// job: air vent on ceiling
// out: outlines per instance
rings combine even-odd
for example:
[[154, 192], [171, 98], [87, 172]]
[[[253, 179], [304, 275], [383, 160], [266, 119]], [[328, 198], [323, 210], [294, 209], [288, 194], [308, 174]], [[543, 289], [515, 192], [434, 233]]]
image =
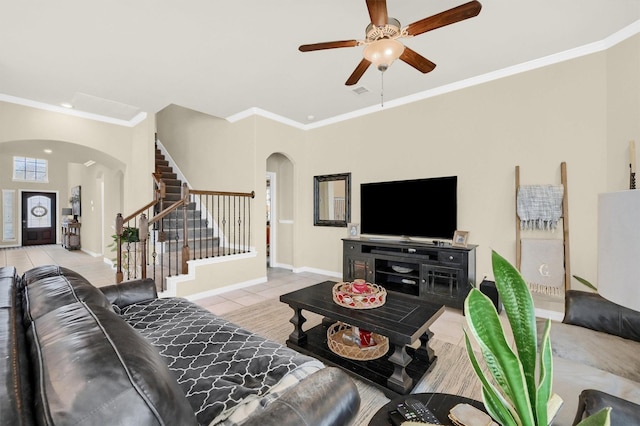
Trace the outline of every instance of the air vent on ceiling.
[[360, 95], [371, 91], [367, 88], [363, 86], [359, 86], [359, 87], [352, 89], [352, 90], [355, 94]]

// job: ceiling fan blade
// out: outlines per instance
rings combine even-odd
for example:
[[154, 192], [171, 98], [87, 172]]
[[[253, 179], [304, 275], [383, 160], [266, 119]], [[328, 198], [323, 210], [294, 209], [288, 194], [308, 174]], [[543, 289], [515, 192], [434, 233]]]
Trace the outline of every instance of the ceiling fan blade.
[[423, 73], [427, 73], [433, 70], [437, 65], [426, 58], [409, 48], [405, 46], [405, 48], [402, 54], [399, 59], [410, 65], [419, 71]]
[[386, 0], [366, 0], [366, 2], [372, 25], [373, 24], [379, 27], [387, 25], [388, 21], [388, 14], [387, 9]]
[[371, 62], [363, 58], [346, 82], [345, 85], [349, 85], [348, 86], [356, 84], [368, 68], [370, 66]]
[[320, 50], [348, 47], [354, 47], [358, 45], [358, 40], [345, 40], [343, 41], [338, 41], [326, 42], [311, 44], [302, 45], [299, 47], [299, 51], [304, 52]]
[[477, 16], [483, 6], [477, 1], [475, 0], [464, 4], [410, 24], [406, 28], [407, 34], [413, 36], [420, 34], [454, 23]]

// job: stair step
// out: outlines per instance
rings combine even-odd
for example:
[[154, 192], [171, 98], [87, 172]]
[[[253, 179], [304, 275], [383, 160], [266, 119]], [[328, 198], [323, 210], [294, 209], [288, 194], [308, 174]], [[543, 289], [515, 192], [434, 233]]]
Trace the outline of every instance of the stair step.
[[166, 193], [181, 193], [182, 191], [182, 187], [180, 186], [173, 186], [166, 185], [165, 188]]
[[[195, 255], [199, 258], [198, 253], [202, 247], [203, 252], [208, 249], [211, 250], [215, 248], [219, 247], [219, 237], [213, 237], [208, 239], [196, 240], [194, 244], [193, 240], [188, 242], [191, 253], [191, 258]], [[182, 250], [183, 244], [182, 240], [179, 240], [177, 244], [173, 241], [165, 243], [165, 248], [164, 246], [165, 253], [173, 253], [178, 252]]]
[[169, 164], [168, 160], [162, 159], [158, 159], [158, 157], [156, 157], [155, 163], [156, 167], [161, 166], [169, 166]]
[[167, 192], [164, 198], [166, 202], [167, 201], [178, 201], [182, 198], [180, 193], [173, 193]]
[[182, 181], [178, 179], [165, 177], [164, 173], [161, 179], [165, 184], [167, 187], [171, 186], [175, 186], [182, 187]]
[[[196, 204], [192, 202], [187, 205], [188, 214], [193, 215], [195, 210], [197, 216], [198, 215], [200, 214], [200, 211], [196, 211]], [[179, 209], [171, 212], [165, 217], [174, 219], [178, 214], [180, 218], [181, 216], [182, 218], [182, 210]], [[165, 209], [171, 206], [172, 205], [177, 201], [173, 201], [169, 200], [169, 201], [165, 200], [163, 204]]]
[[157, 165], [156, 167], [156, 171], [157, 170], [164, 173], [164, 172], [171, 173], [173, 172], [173, 168], [167, 165]]
[[[176, 214], [173, 212], [164, 218], [163, 226], [165, 230], [173, 229], [177, 228], [182, 230], [183, 216], [182, 212], [179, 213], [176, 218]], [[205, 218], [201, 218], [201, 212], [198, 210], [187, 210], [187, 223], [188, 227], [197, 227], [204, 226], [205, 222]]]
[[[190, 243], [192, 242], [195, 236], [196, 241], [203, 239], [210, 239], [214, 237], [213, 229], [211, 228], [199, 229], [201, 228], [191, 228], [187, 230], [187, 235]], [[183, 229], [175, 230], [169, 230], [165, 229], [164, 234], [167, 240], [175, 241], [177, 235], [178, 241], [182, 241], [183, 233]]]
[[177, 174], [172, 172], [167, 172], [158, 170], [161, 174], [161, 179], [166, 180], [164, 179], [168, 179], [177, 180]]

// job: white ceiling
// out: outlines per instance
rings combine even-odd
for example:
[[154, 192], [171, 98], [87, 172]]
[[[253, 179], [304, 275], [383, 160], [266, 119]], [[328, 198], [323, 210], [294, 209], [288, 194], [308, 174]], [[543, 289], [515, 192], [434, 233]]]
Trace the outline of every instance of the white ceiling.
[[[209, 0], [115, 0], [99, 2], [82, 0], [0, 1], [0, 99], [56, 108], [63, 102], [75, 103], [75, 109], [131, 123], [144, 112], [153, 114], [172, 103], [227, 119], [258, 112], [303, 128], [381, 108], [381, 74], [371, 66], [356, 86], [343, 85], [361, 58], [362, 46], [303, 53], [296, 50], [300, 44], [363, 38], [369, 18], [364, 0], [255, 0], [233, 1]], [[479, 76], [502, 75], [536, 64], [543, 64], [597, 49], [640, 31], [640, 0], [480, 0], [484, 8], [477, 17], [401, 41], [438, 65], [434, 71], [424, 75], [399, 60], [384, 74], [384, 101], [389, 106], [472, 81]], [[396, 18], [404, 25], [462, 4], [467, 0], [388, 0], [388, 15]], [[351, 90], [362, 85], [371, 91], [358, 96]]]

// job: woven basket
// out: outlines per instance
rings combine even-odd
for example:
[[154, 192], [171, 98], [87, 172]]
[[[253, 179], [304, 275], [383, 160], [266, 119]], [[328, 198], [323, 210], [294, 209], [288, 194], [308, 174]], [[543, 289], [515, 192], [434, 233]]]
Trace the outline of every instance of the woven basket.
[[365, 292], [359, 293], [352, 291], [352, 283], [348, 282], [339, 282], [333, 286], [333, 300], [338, 305], [352, 309], [370, 309], [379, 307], [385, 304], [387, 292], [384, 288], [376, 284], [366, 283], [368, 290]]
[[383, 356], [389, 351], [389, 341], [387, 337], [372, 332], [372, 338], [377, 344], [373, 346], [362, 348], [355, 343], [351, 342], [345, 342], [342, 337], [345, 333], [350, 334], [353, 332], [351, 326], [338, 321], [328, 328], [327, 333], [327, 344], [331, 351], [340, 356], [346, 358], [360, 361], [373, 360]]

